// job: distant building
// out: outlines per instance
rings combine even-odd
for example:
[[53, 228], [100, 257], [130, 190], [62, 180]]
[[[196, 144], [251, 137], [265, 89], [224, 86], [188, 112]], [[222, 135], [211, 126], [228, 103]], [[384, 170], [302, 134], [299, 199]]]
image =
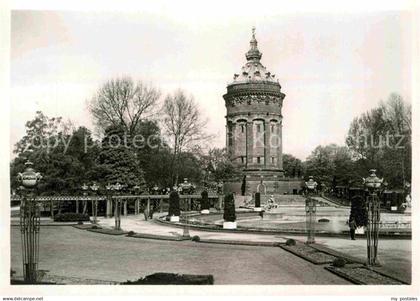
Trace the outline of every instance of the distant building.
[[[260, 62], [262, 55], [257, 46], [257, 41], [255, 37], [255, 29], [253, 29], [250, 47], [245, 56], [247, 61], [239, 73], [234, 75], [233, 80], [227, 87], [227, 93], [223, 96], [227, 110], [226, 121], [226, 146], [232, 162], [243, 170], [247, 187], [247, 192], [254, 192], [261, 187], [268, 193], [297, 193], [301, 187], [301, 181], [285, 178], [283, 169], [282, 150], [282, 106], [285, 94], [281, 92], [281, 86], [273, 74], [266, 69]], [[239, 179], [233, 179], [229, 185], [232, 191], [241, 192]]]

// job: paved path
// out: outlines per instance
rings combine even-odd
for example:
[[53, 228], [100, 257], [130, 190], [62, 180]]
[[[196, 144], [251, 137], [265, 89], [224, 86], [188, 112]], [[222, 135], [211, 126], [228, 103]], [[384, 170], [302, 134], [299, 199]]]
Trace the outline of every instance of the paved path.
[[[143, 216], [139, 215], [140, 216], [130, 216], [122, 218], [121, 224], [121, 228], [126, 231], [133, 231], [137, 233], [150, 234], [168, 236], [179, 236], [183, 234], [183, 228], [172, 227], [160, 224], [154, 221], [145, 221]], [[270, 242], [285, 242], [286, 238], [282, 236], [273, 234], [271, 235], [266, 235], [247, 233], [212, 232], [196, 230], [188, 230], [191, 236], [197, 235], [204, 239], [219, 239], [224, 240], [247, 241]], [[99, 218], [99, 225], [110, 228], [114, 227], [114, 218]]]
[[[411, 279], [411, 264], [412, 260], [411, 239], [381, 239], [379, 243], [379, 258], [385, 270], [391, 271], [404, 279]], [[217, 239], [241, 241], [276, 242], [284, 242], [289, 238], [293, 238], [305, 242], [307, 236], [296, 236], [285, 234], [264, 234], [240, 233], [218, 232], [209, 232], [197, 230], [190, 230], [190, 235], [197, 235], [204, 239]], [[142, 233], [160, 235], [182, 235], [183, 228], [174, 228], [151, 221], [144, 221], [144, 216], [138, 216], [130, 216], [123, 218], [121, 224], [123, 229], [128, 231], [132, 230], [138, 233]], [[361, 238], [353, 241], [346, 237], [317, 237], [316, 242], [330, 248], [351, 256], [356, 257], [363, 261], [366, 259], [366, 238]], [[109, 227], [113, 227], [114, 223], [114, 218], [105, 219], [101, 218], [99, 224]]]
[[[165, 241], [106, 235], [77, 229], [73, 227], [63, 226], [57, 227], [41, 227], [40, 261], [38, 269], [49, 270], [49, 274], [61, 276], [91, 279], [98, 279], [104, 281], [120, 281], [133, 280], [157, 272], [167, 272], [197, 274], [213, 274], [216, 284], [350, 284], [345, 280], [324, 270], [323, 267], [312, 264], [278, 247], [262, 247], [197, 243], [190, 241]], [[20, 232], [18, 227], [11, 227], [11, 268], [17, 271], [17, 275], [22, 275]]]
[[[381, 239], [379, 245], [379, 258], [385, 270], [390, 271], [396, 275], [404, 279], [411, 279], [411, 240], [407, 239]], [[190, 230], [191, 235], [197, 235], [204, 239], [216, 239], [242, 241], [267, 242], [283, 242], [288, 238], [292, 238], [303, 241], [307, 240], [305, 236], [300, 236], [272, 234], [255, 234], [241, 233], [211, 232], [196, 230]], [[175, 236], [182, 235], [184, 229], [180, 228], [171, 227], [151, 221], [144, 221], [143, 215], [135, 216], [122, 217], [122, 229], [129, 231], [131, 230], [139, 233], [169, 236], [171, 235]], [[363, 238], [353, 241], [345, 237], [317, 237], [316, 242], [330, 248], [360, 259], [365, 261], [366, 255], [366, 240]], [[159, 241], [149, 239], [147, 240], [130, 238], [125, 239], [140, 241], [145, 244], [171, 246], [185, 246], [192, 243], [191, 247], [196, 246], [209, 246], [210, 250], [214, 248], [224, 250], [250, 248], [257, 248], [257, 247], [223, 245], [205, 244], [200, 244], [189, 242]], [[88, 237], [109, 240], [110, 236], [81, 230], [77, 230], [71, 227], [51, 227], [42, 227], [41, 233], [49, 232], [48, 228], [55, 228], [57, 233], [64, 232], [62, 233], [72, 232], [76, 235], [75, 239], [80, 236], [86, 235]], [[100, 218], [100, 225], [107, 227], [114, 227], [114, 218]], [[258, 247], [258, 249], [249, 249], [256, 250], [258, 253], [271, 252], [266, 249], [280, 249], [271, 247]], [[81, 243], [75, 243], [70, 249], [78, 250], [78, 246], [85, 248], [83, 241], [86, 241], [81, 238]], [[93, 248], [93, 252], [98, 252], [105, 255], [104, 247]], [[20, 244], [20, 237], [14, 237], [14, 248], [12, 245], [12, 250], [16, 248], [17, 240]], [[21, 259], [19, 254], [19, 257], [14, 256], [14, 261], [19, 263], [17, 267], [19, 270]], [[11, 232], [19, 234], [19, 227], [13, 226]], [[57, 246], [61, 245], [61, 236], [57, 236]], [[235, 283], [232, 278], [227, 277], [228, 283]], [[265, 278], [259, 278], [255, 276], [250, 278], [260, 281]], [[238, 280], [238, 283], [251, 283], [244, 280]], [[51, 223], [49, 219], [43, 219], [43, 223]], [[116, 242], [126, 237], [115, 237]], [[109, 278], [101, 279], [104, 280], [114, 280]], [[89, 277], [94, 279], [94, 273]], [[56, 250], [54, 244], [52, 244], [52, 248]], [[162, 256], [166, 258], [167, 254], [163, 254]], [[150, 269], [153, 273], [157, 270]], [[85, 243], [89, 246], [89, 240]], [[232, 260], [238, 260], [235, 256]], [[249, 257], [241, 254], [237, 256], [242, 256]], [[218, 262], [217, 257], [214, 262]], [[254, 269], [258, 265], [253, 265]], [[77, 277], [77, 273], [75, 273], [74, 277]], [[225, 276], [221, 275], [221, 280]], [[206, 253], [208, 251], [199, 251]]]

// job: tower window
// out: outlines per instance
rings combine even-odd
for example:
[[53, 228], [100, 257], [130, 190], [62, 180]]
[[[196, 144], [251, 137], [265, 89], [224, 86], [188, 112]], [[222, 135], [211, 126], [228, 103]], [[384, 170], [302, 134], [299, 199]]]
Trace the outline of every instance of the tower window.
[[241, 163], [244, 164], [245, 162], [245, 156], [241, 156]]
[[244, 133], [245, 131], [245, 125], [243, 124], [241, 124], [241, 132]]
[[275, 125], [271, 125], [271, 132], [274, 133], [275, 129]]
[[271, 157], [271, 163], [274, 164], [275, 164], [275, 157]]
[[261, 132], [261, 125], [259, 124], [257, 124], [256, 127], [257, 132]]
[[261, 157], [257, 157], [257, 163], [260, 164], [261, 162]]

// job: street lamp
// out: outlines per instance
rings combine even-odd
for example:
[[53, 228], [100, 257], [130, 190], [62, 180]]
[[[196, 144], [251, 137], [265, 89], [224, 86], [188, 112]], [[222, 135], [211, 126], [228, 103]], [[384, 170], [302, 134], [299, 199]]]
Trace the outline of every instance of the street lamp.
[[223, 183], [221, 180], [217, 185], [217, 190], [219, 201], [219, 210], [222, 211], [223, 205]]
[[87, 192], [89, 188], [89, 186], [85, 183], [84, 182], [81, 188], [82, 189], [84, 198], [83, 203], [83, 214], [86, 214], [87, 210]]
[[376, 170], [371, 168], [369, 177], [363, 178], [363, 182], [366, 190], [368, 194], [366, 198], [366, 208], [368, 217], [367, 224], [367, 266], [380, 266], [377, 256], [379, 235], [380, 211], [380, 201], [378, 195], [378, 193], [383, 182], [383, 179], [378, 178], [376, 175]]
[[112, 215], [112, 204], [113, 204], [112, 200], [112, 196], [113, 184], [112, 186], [109, 182], [105, 187], [107, 196], [106, 216], [109, 217], [113, 216]]
[[32, 167], [33, 163], [28, 160], [25, 164], [26, 167], [24, 173], [19, 173], [17, 179], [21, 182], [22, 186], [20, 190], [21, 194], [20, 217], [20, 225], [22, 245], [23, 271], [24, 279], [26, 283], [36, 283], [37, 279], [37, 266], [39, 258], [39, 244], [40, 222], [40, 212], [39, 205], [36, 201], [36, 187], [38, 183], [42, 178], [41, 174], [34, 171]]
[[89, 188], [94, 192], [94, 197], [95, 197], [92, 201], [92, 207], [93, 223], [96, 224], [97, 222], [97, 212], [98, 208], [97, 191], [99, 190], [99, 186], [95, 183]]
[[314, 198], [310, 197], [316, 193], [316, 188], [318, 185], [316, 181], [315, 182], [312, 176], [310, 176], [308, 181], [304, 183], [306, 188], [307, 193], [307, 197], [305, 201], [306, 220], [307, 236], [307, 242], [305, 243], [310, 244], [315, 243], [315, 229], [316, 209], [316, 201]]
[[[115, 228], [116, 230], [120, 230], [121, 228], [121, 200], [118, 198], [116, 198], [115, 201], [115, 209], [114, 213], [115, 219]], [[118, 182], [114, 185], [113, 186], [113, 190], [115, 190], [117, 194], [117, 196], [120, 190], [121, 190], [123, 186]]]

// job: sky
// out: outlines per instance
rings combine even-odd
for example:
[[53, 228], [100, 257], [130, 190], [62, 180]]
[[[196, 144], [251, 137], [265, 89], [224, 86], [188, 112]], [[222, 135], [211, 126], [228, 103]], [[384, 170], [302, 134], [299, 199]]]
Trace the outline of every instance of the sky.
[[343, 145], [351, 121], [355, 117], [376, 106], [394, 92], [401, 94], [406, 101], [411, 102], [411, 30], [409, 13], [404, 11], [340, 13], [299, 13], [276, 11], [266, 14], [235, 14], [223, 13], [213, 17], [196, 5], [191, 13], [181, 10], [161, 12], [152, 10], [86, 12], [70, 11], [36, 11], [14, 10], [11, 19], [11, 104], [10, 149], [25, 133], [25, 122], [34, 118], [36, 110], [40, 110], [50, 117], [61, 116], [75, 124], [93, 129], [93, 122], [85, 104], [103, 83], [112, 78], [126, 76], [151, 83], [161, 90], [163, 97], [179, 88], [194, 96], [208, 122], [208, 132], [215, 135], [214, 146], [225, 147], [225, 108], [222, 96], [226, 91], [226, 86], [246, 61], [245, 56], [251, 37], [251, 28], [255, 26], [259, 49], [263, 54], [261, 61], [278, 79], [286, 96], [283, 105], [283, 151], [304, 160], [316, 146], [331, 143]]

